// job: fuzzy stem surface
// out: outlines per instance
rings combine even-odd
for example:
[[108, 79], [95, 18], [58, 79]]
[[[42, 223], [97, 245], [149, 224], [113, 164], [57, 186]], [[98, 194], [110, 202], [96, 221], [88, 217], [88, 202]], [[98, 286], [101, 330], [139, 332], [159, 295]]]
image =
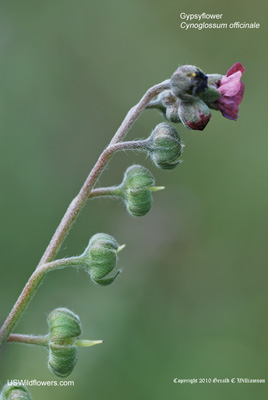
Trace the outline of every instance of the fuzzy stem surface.
[[130, 109], [122, 123], [115, 134], [107, 148], [103, 151], [89, 174], [77, 196], [73, 199], [57, 228], [40, 261], [36, 269], [30, 278], [17, 301], [0, 330], [0, 346], [4, 343], [20, 318], [23, 312], [30, 302], [37, 289], [43, 280], [45, 273], [42, 269], [44, 265], [52, 261], [55, 257], [60, 247], [67, 235], [71, 227], [88, 198], [95, 184], [106, 166], [115, 152], [121, 150], [126, 150], [129, 143], [122, 141], [137, 119], [146, 108], [150, 101], [158, 94], [164, 90], [169, 89], [170, 81], [169, 79], [150, 88], [136, 105]]
[[48, 342], [49, 340], [48, 335], [44, 336], [38, 336], [19, 334], [10, 334], [7, 340], [7, 342], [14, 342], [26, 344], [31, 345], [43, 346], [47, 347], [48, 346]]

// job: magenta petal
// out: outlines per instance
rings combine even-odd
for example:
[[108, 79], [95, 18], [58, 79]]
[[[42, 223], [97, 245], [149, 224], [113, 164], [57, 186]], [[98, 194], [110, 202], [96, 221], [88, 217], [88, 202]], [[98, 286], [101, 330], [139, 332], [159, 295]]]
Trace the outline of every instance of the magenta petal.
[[228, 70], [226, 75], [227, 77], [237, 72], [238, 71], [240, 71], [243, 75], [243, 73], [245, 70], [245, 69], [242, 65], [242, 64], [238, 62], [236, 63]]
[[236, 121], [238, 117], [238, 114], [234, 111], [230, 113], [229, 114], [224, 111], [221, 111], [223, 116], [224, 117], [228, 119]]
[[241, 82], [241, 86], [239, 92], [234, 96], [232, 98], [237, 104], [238, 106], [241, 102], [243, 97], [244, 91], [245, 86], [244, 83]]
[[240, 80], [242, 75], [240, 71], [235, 72], [235, 73], [228, 77], [223, 77], [220, 82], [220, 87], [219, 85], [218, 91], [223, 95], [231, 97], [235, 96], [240, 90], [241, 84]]
[[241, 63], [236, 63], [229, 69], [226, 75], [222, 77], [222, 78], [218, 84], [219, 85], [217, 89], [221, 95], [220, 97], [214, 104], [221, 112], [223, 116], [229, 119], [236, 120], [238, 117], [238, 107], [242, 100], [245, 86], [240, 80], [245, 69]]
[[238, 104], [234, 101], [231, 99], [227, 97], [224, 98], [224, 97], [218, 101], [218, 103], [217, 105], [219, 110], [221, 111], [223, 116], [229, 119], [236, 120], [238, 117]]

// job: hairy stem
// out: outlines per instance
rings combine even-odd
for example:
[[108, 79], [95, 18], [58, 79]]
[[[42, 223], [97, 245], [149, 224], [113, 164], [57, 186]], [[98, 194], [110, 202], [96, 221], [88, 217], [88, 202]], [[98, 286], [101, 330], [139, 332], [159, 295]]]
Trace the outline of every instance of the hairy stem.
[[1, 329], [1, 337], [2, 343], [8, 339], [9, 334], [30, 302], [37, 290], [46, 274], [50, 271], [57, 269], [63, 268], [67, 266], [76, 266], [81, 263], [81, 259], [78, 255], [78, 257], [73, 257], [66, 259], [62, 259], [58, 260], [48, 263], [42, 265], [35, 270], [29, 279], [24, 288], [22, 292], [9, 315]]
[[166, 111], [166, 107], [162, 104], [163, 103], [157, 100], [153, 100], [149, 102], [146, 108], [149, 109], [158, 109], [162, 111], [164, 114]]
[[137, 105], [130, 109], [118, 130], [111, 141], [111, 144], [116, 143], [123, 140], [127, 133], [141, 113], [146, 108], [150, 101], [152, 99], [158, 94], [165, 90], [170, 89], [170, 79], [168, 79], [157, 85], [156, 85], [149, 89], [141, 99]]
[[[53, 260], [70, 229], [74, 221], [81, 210], [96, 182], [115, 151], [124, 149], [124, 143], [118, 143], [123, 140], [130, 129], [142, 112], [147, 106], [151, 99], [164, 90], [169, 89], [170, 80], [167, 80], [154, 86], [148, 90], [136, 106], [130, 109], [122, 123], [115, 134], [109, 145], [102, 153], [87, 178], [77, 196], [73, 199], [59, 225], [40, 261], [39, 265]], [[115, 148], [117, 143], [120, 148]]]
[[45, 275], [39, 272], [43, 265], [53, 260], [67, 235], [71, 227], [89, 196], [90, 193], [101, 174], [111, 158], [116, 151], [128, 149], [124, 143], [120, 143], [125, 137], [127, 133], [140, 115], [154, 97], [161, 92], [169, 88], [170, 80], [166, 80], [161, 83], [150, 88], [141, 99], [128, 113], [108, 146], [102, 153], [89, 174], [80, 191], [70, 204], [42, 257], [35, 271], [26, 285], [20, 296], [0, 330], [0, 345], [2, 345], [6, 340], [33, 296]]
[[[20, 343], [24, 344], [42, 346], [47, 347], [49, 343], [49, 335], [41, 336], [37, 336], [21, 334], [10, 334], [7, 340], [7, 342]], [[76, 339], [75, 344], [76, 346], [81, 347], [88, 347], [103, 343], [105, 341], [101, 340], [90, 340]]]
[[[89, 198], [102, 197], [108, 196], [112, 197], [112, 196], [116, 197], [118, 196], [122, 196], [122, 190], [120, 184], [119, 186], [103, 187], [97, 188], [92, 190], [90, 194], [89, 193]], [[163, 190], [166, 188], [163, 186], [151, 186], [153, 187], [148, 187], [149, 190], [153, 192], [157, 192], [158, 191]]]
[[47, 347], [48, 345], [48, 335], [44, 336], [37, 336], [18, 334], [12, 334], [8, 336], [7, 342], [14, 342], [32, 345], [43, 346]]
[[112, 187], [97, 188], [92, 190], [90, 194], [89, 193], [89, 198], [101, 197], [108, 196], [116, 196], [120, 195], [121, 191], [118, 186], [110, 186]]

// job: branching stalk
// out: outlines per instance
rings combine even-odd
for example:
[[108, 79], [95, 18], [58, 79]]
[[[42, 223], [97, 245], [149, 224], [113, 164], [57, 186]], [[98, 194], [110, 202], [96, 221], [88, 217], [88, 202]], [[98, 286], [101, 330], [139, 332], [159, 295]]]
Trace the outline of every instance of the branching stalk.
[[62, 260], [52, 261], [55, 257], [60, 247], [67, 235], [72, 225], [85, 203], [98, 179], [114, 153], [120, 150], [124, 150], [138, 148], [140, 145], [134, 142], [122, 142], [126, 135], [142, 112], [156, 95], [164, 90], [169, 89], [170, 80], [166, 80], [161, 83], [150, 88], [141, 99], [137, 105], [130, 109], [107, 148], [103, 151], [93, 168], [89, 174], [80, 191], [70, 204], [56, 231], [42, 257], [36, 269], [25, 286], [21, 294], [0, 330], [0, 345], [4, 344], [7, 340], [23, 312], [28, 305], [47, 272], [52, 269], [63, 267]]

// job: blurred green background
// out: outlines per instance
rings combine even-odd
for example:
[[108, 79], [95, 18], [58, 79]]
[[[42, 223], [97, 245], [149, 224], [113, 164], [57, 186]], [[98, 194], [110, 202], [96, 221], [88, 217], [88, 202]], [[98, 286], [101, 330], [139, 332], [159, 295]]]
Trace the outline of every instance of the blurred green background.
[[[84, 273], [73, 270], [56, 271], [48, 276], [16, 328], [16, 332], [42, 334], [47, 332], [46, 315], [55, 308], [63, 305], [78, 313], [83, 324], [83, 338], [105, 339], [104, 345], [79, 351], [78, 364], [67, 380], [74, 380], [75, 387], [30, 388], [34, 399], [74, 399], [78, 398], [107, 399], [220, 399], [232, 398], [247, 400], [267, 398], [267, 385], [219, 384], [179, 385], [173, 383], [173, 378], [267, 378], [267, 197], [268, 139], [266, 126], [267, 58], [267, 2], [246, 3], [241, 0], [219, 4], [214, 1], [129, 0], [101, 1], [2, 1], [0, 5], [0, 67], [1, 75], [0, 108], [1, 234], [0, 320], [4, 320], [47, 245], [68, 204], [76, 194], [101, 151], [108, 142], [131, 106], [137, 102], [147, 88], [170, 77], [179, 64], [195, 64], [208, 73], [223, 73], [238, 60], [247, 68], [243, 78], [246, 87], [237, 122], [229, 121], [216, 112], [204, 132], [190, 131], [179, 125], [179, 131], [186, 146], [182, 165], [173, 171], [158, 170], [143, 156], [130, 153], [117, 154], [100, 180], [102, 185], [119, 184], [126, 167], [139, 162], [153, 171], [157, 184], [166, 186], [166, 191], [155, 194], [152, 210], [144, 218], [130, 218], [122, 204], [115, 201], [97, 199], [87, 204], [60, 251], [59, 257], [81, 254], [94, 232], [107, 232], [128, 246], [120, 255], [119, 265], [124, 271], [113, 286], [105, 288], [95, 287]], [[46, 367], [46, 350], [8, 343], [0, 354], [0, 385], [11, 379], [56, 380]], [[260, 22], [260, 30], [200, 30], [183, 31], [180, 27], [179, 13], [223, 12], [225, 22]], [[127, 137], [132, 138], [146, 137], [162, 117], [155, 111], [146, 111]]]

